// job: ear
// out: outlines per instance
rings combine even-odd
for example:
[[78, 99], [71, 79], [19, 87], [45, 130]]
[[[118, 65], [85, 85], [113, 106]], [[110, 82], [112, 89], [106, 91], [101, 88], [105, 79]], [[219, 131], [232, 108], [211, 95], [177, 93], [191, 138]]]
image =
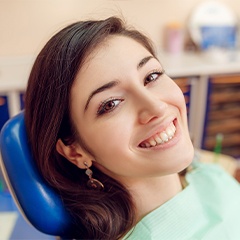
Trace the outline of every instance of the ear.
[[82, 149], [80, 145], [78, 144], [65, 145], [60, 138], [57, 142], [56, 145], [56, 149], [59, 154], [60, 154], [72, 163], [76, 165], [78, 167], [82, 169], [85, 169], [86, 167], [84, 164], [85, 161], [89, 167], [92, 165], [92, 157]]

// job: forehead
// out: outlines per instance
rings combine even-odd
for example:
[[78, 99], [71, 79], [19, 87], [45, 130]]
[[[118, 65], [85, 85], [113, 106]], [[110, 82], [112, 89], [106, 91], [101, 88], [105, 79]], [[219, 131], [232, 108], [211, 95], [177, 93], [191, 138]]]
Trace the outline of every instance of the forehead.
[[82, 67], [80, 68], [75, 81], [75, 84], [85, 85], [89, 85], [91, 81], [95, 80], [97, 77], [97, 82], [113, 80], [114, 79], [108, 79], [108, 77], [112, 78], [113, 76], [118, 74], [120, 69], [124, 70], [136, 68], [139, 61], [146, 56], [151, 55], [145, 47], [135, 40], [131, 38], [123, 36], [115, 36], [110, 36], [102, 43], [89, 54], [86, 59]]

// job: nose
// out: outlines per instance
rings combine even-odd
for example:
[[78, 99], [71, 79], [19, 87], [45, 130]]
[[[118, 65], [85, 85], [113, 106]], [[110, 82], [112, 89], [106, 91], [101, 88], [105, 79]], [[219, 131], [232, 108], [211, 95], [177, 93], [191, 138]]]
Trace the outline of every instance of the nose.
[[146, 124], [164, 115], [165, 112], [167, 107], [167, 103], [164, 101], [158, 96], [146, 90], [146, 92], [142, 92], [141, 96], [139, 96], [138, 104], [139, 108], [138, 115], [138, 119], [140, 124]]

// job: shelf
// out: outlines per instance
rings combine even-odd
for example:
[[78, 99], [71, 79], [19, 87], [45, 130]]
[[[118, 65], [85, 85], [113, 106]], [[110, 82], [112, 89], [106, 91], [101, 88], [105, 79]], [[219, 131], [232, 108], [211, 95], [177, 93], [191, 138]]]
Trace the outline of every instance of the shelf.
[[206, 124], [204, 134], [203, 145], [204, 149], [213, 150], [215, 146], [216, 142], [216, 136], [219, 132], [223, 134], [222, 151], [223, 153], [238, 157], [240, 156], [240, 75], [219, 75], [217, 76], [212, 76], [209, 80], [209, 85], [208, 110], [206, 117]]

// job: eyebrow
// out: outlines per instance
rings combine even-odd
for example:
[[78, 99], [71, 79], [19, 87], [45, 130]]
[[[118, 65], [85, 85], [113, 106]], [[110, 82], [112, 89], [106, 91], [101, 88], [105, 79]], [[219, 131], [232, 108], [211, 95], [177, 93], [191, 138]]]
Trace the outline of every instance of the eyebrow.
[[155, 58], [151, 55], [149, 56], [148, 56], [144, 58], [138, 63], [137, 68], [138, 69], [142, 68], [150, 59]]
[[[115, 81], [111, 81], [101, 86], [92, 92], [91, 93], [88, 98], [85, 106], [84, 111], [86, 111], [92, 98], [93, 98], [93, 96], [104, 91], [112, 88], [119, 84], [119, 81], [117, 80], [113, 80]], [[150, 59], [155, 58], [151, 55], [149, 56], [148, 56], [142, 59], [137, 65], [137, 69], [139, 69], [143, 67]]]

